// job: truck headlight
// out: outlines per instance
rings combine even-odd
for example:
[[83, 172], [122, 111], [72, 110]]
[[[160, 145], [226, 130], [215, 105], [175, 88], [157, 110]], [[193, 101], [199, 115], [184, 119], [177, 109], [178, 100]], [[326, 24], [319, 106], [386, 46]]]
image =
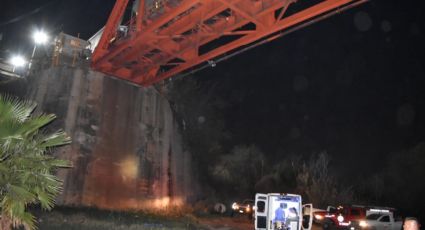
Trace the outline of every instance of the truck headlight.
[[344, 217], [341, 215], [340, 214], [337, 218], [337, 219], [339, 222], [343, 222], [344, 221]]
[[365, 221], [360, 221], [359, 224], [359, 226], [364, 228], [368, 226], [367, 222]]

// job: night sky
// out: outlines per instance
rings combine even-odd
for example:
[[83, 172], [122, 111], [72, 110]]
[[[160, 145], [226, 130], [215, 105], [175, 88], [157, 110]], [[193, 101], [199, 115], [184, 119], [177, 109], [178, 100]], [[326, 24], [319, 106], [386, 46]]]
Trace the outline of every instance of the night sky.
[[213, 81], [223, 88], [220, 94], [232, 102], [233, 108], [225, 111], [227, 125], [235, 135], [232, 141], [236, 144], [256, 143], [266, 152], [279, 156], [294, 153], [309, 154], [314, 152], [327, 151], [333, 158], [335, 165], [341, 172], [356, 176], [380, 170], [386, 162], [386, 156], [391, 153], [411, 148], [421, 141], [425, 141], [425, 63], [425, 19], [421, 12], [425, 12], [424, 4], [412, 6], [395, 1], [373, 1], [301, 30], [223, 62], [218, 63], [216, 67], [197, 73], [199, 77]]
[[[195, 74], [206, 84], [217, 84], [221, 88], [216, 96], [228, 97], [232, 107], [222, 112], [226, 120], [226, 127], [231, 131], [233, 144], [256, 144], [265, 152], [274, 154], [293, 153], [307, 153], [327, 151], [344, 173], [357, 174], [357, 168], [364, 174], [382, 167], [387, 154], [411, 148], [425, 139], [425, 42], [425, 7], [423, 1], [408, 1], [383, 0], [370, 2], [332, 17], [262, 46], [255, 48]], [[30, 50], [30, 31], [42, 27], [54, 34], [61, 31], [87, 39], [105, 24], [115, 0], [20, 0], [2, 1], [0, 11], [0, 29], [3, 39], [0, 43], [1, 55], [7, 55], [6, 50]], [[345, 167], [347, 162], [356, 167]]]

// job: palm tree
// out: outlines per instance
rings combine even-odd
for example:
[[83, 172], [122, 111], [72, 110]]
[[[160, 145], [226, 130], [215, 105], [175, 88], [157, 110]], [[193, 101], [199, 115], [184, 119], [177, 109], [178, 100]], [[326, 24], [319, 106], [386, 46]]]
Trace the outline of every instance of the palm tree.
[[31, 230], [36, 228], [36, 223], [35, 218], [27, 209], [29, 205], [40, 205], [43, 210], [50, 210], [54, 206], [55, 198], [61, 191], [62, 182], [54, 174], [56, 169], [70, 166], [68, 161], [57, 159], [50, 154], [53, 147], [64, 145], [70, 143], [70, 138], [62, 131], [58, 131], [49, 135], [41, 129], [55, 119], [54, 114], [31, 116], [36, 106], [35, 102], [25, 101], [21, 101], [15, 98], [0, 95], [0, 229], [10, 229], [14, 227], [22, 226], [26, 229]]

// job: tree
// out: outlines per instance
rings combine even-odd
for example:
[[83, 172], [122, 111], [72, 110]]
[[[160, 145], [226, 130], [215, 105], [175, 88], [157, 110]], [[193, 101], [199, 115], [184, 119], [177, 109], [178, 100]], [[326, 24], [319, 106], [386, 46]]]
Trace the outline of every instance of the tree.
[[325, 152], [323, 152], [318, 155], [312, 155], [308, 163], [303, 163], [297, 177], [297, 185], [299, 193], [303, 194], [308, 200], [308, 201], [313, 203], [320, 208], [330, 204], [345, 203], [350, 203], [353, 199], [353, 191], [352, 187], [345, 187], [337, 181], [336, 177], [331, 174], [328, 169], [330, 160], [329, 155]]
[[70, 143], [70, 138], [62, 131], [58, 131], [51, 134], [45, 132], [41, 129], [55, 119], [55, 115], [51, 114], [47, 115], [43, 115], [31, 116], [36, 106], [35, 103], [28, 101], [20, 101], [15, 98], [7, 97], [0, 95], [0, 216], [0, 229], [10, 229], [14, 227], [22, 226], [26, 229], [35, 229], [35, 218], [27, 209], [29, 205], [40, 205], [43, 210], [49, 210], [54, 206], [55, 198], [61, 191], [62, 182], [54, 174], [55, 170], [62, 167], [69, 167], [69, 162], [64, 160], [55, 159], [50, 153], [53, 147], [64, 145]]
[[376, 173], [364, 178], [361, 191], [362, 198], [372, 204], [378, 204], [384, 206], [390, 206], [398, 209], [399, 212], [406, 216], [414, 216], [420, 219], [425, 218], [425, 209], [423, 205], [423, 194], [425, 194], [425, 185], [422, 181], [425, 174], [425, 142], [419, 142], [416, 145], [404, 150], [386, 154], [382, 159], [386, 159], [385, 165], [378, 171]]
[[425, 212], [425, 208], [421, 204], [425, 190], [425, 185], [422, 181], [425, 174], [425, 142], [421, 142], [410, 149], [394, 153], [389, 155], [387, 165], [382, 172], [383, 178], [383, 182], [386, 186], [384, 187], [383, 200], [394, 206], [409, 212], [416, 212], [415, 215], [419, 214], [423, 216]]
[[282, 157], [273, 157], [274, 165], [271, 165], [271, 172], [269, 175], [265, 176], [256, 184], [257, 190], [259, 192], [265, 193], [275, 191], [283, 191], [289, 193], [297, 193], [297, 177], [299, 172], [302, 165], [302, 160], [300, 155], [295, 155], [287, 154]]
[[[228, 106], [228, 102], [218, 95], [217, 90], [221, 88], [215, 84], [200, 83], [194, 75], [189, 77], [174, 81], [168, 85], [168, 92], [166, 96], [169, 101], [175, 117], [181, 124], [182, 132], [184, 143], [184, 147], [190, 151], [196, 164], [196, 174], [202, 183], [212, 181], [208, 171], [209, 167], [217, 161], [220, 156], [226, 153], [224, 145], [226, 141], [230, 139], [230, 133], [225, 129], [225, 125], [221, 111]], [[204, 184], [203, 187], [206, 187], [210, 184]]]
[[218, 162], [212, 169], [212, 174], [216, 180], [220, 181], [229, 188], [231, 188], [233, 194], [240, 194], [246, 192], [242, 195], [252, 195], [255, 191], [255, 184], [263, 177], [265, 168], [265, 158], [263, 153], [254, 144], [249, 146], [236, 146], [230, 154], [221, 156]]

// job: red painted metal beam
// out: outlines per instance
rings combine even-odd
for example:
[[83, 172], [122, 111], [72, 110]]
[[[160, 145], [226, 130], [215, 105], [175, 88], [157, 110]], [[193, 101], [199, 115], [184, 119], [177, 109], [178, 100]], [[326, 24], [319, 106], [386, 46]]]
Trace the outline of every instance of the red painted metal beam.
[[244, 45], [248, 44], [274, 33], [311, 19], [317, 16], [332, 10], [336, 9], [340, 6], [350, 3], [359, 4], [365, 2], [366, 0], [355, 1], [345, 0], [328, 0], [305, 10], [301, 12], [284, 19], [272, 26], [266, 31], [260, 31], [257, 33], [247, 36], [235, 41], [225, 45], [219, 48], [199, 57], [196, 61], [188, 63], [183, 64], [170, 71], [151, 78], [147, 79], [143, 82], [136, 82], [142, 85], [147, 86], [162, 80], [166, 79], [187, 69], [191, 67], [211, 59], [224, 53], [237, 48]]
[[[117, 56], [121, 56], [125, 52], [132, 49], [139, 44], [148, 43], [147, 39], [154, 31], [167, 22], [171, 20], [187, 10], [200, 1], [198, 0], [185, 0], [176, 8], [172, 12], [168, 13], [154, 21], [148, 23], [143, 31], [130, 39], [123, 41], [117, 41], [113, 46], [111, 42], [111, 34], [115, 34], [117, 29], [116, 22], [118, 18], [123, 16], [125, 8], [128, 4], [128, 0], [118, 0], [107, 23], [104, 34], [99, 45], [102, 45], [97, 53], [98, 47], [93, 54], [92, 67], [101, 71], [111, 73], [109, 68], [111, 68], [109, 61]], [[121, 68], [121, 66], [113, 66], [112, 68]], [[125, 78], [127, 77], [116, 76], [120, 78]]]
[[136, 32], [139, 33], [142, 31], [144, 18], [145, 16], [145, 0], [139, 0], [139, 5], [136, 17]]
[[[127, 37], [117, 38], [117, 29], [129, 0], [117, 0], [116, 4], [107, 24], [99, 45], [94, 52], [92, 66], [96, 69], [106, 73], [138, 84], [147, 86], [166, 79], [207, 61], [236, 49], [265, 39], [270, 40], [279, 36], [270, 36], [278, 32], [287, 30], [294, 26], [312, 21], [320, 15], [327, 14], [363, 3], [368, 0], [324, 0], [312, 6], [285, 17], [286, 10], [295, 4], [295, 0], [205, 0], [201, 1], [185, 0], [160, 0], [164, 8], [159, 9], [163, 14], [152, 15], [147, 12], [146, 1], [141, 0], [136, 17], [131, 23], [135, 22], [136, 28], [134, 32], [130, 31]], [[235, 38], [230, 42], [220, 44], [218, 39], [231, 37]], [[200, 49], [207, 45], [216, 46], [205, 52]], [[245, 25], [256, 25], [248, 29], [240, 29]]]
[[110, 41], [116, 36], [116, 32], [118, 27], [120, 24], [129, 0], [117, 0], [110, 16], [105, 27], [103, 34], [95, 51], [94, 51], [92, 60], [95, 62], [100, 58], [105, 55], [109, 52], [108, 48], [109, 48]]
[[[262, 22], [258, 21], [255, 15], [250, 15], [247, 11], [247, 7], [252, 7], [251, 3], [248, 1], [242, 1], [243, 5], [245, 8], [246, 9], [241, 9], [237, 4], [232, 2], [233, 1], [225, 0], [219, 0], [222, 4], [228, 7], [239, 14], [243, 17], [250, 21], [254, 23], [259, 27], [265, 29], [265, 25]], [[249, 5], [246, 4], [251, 4]]]

